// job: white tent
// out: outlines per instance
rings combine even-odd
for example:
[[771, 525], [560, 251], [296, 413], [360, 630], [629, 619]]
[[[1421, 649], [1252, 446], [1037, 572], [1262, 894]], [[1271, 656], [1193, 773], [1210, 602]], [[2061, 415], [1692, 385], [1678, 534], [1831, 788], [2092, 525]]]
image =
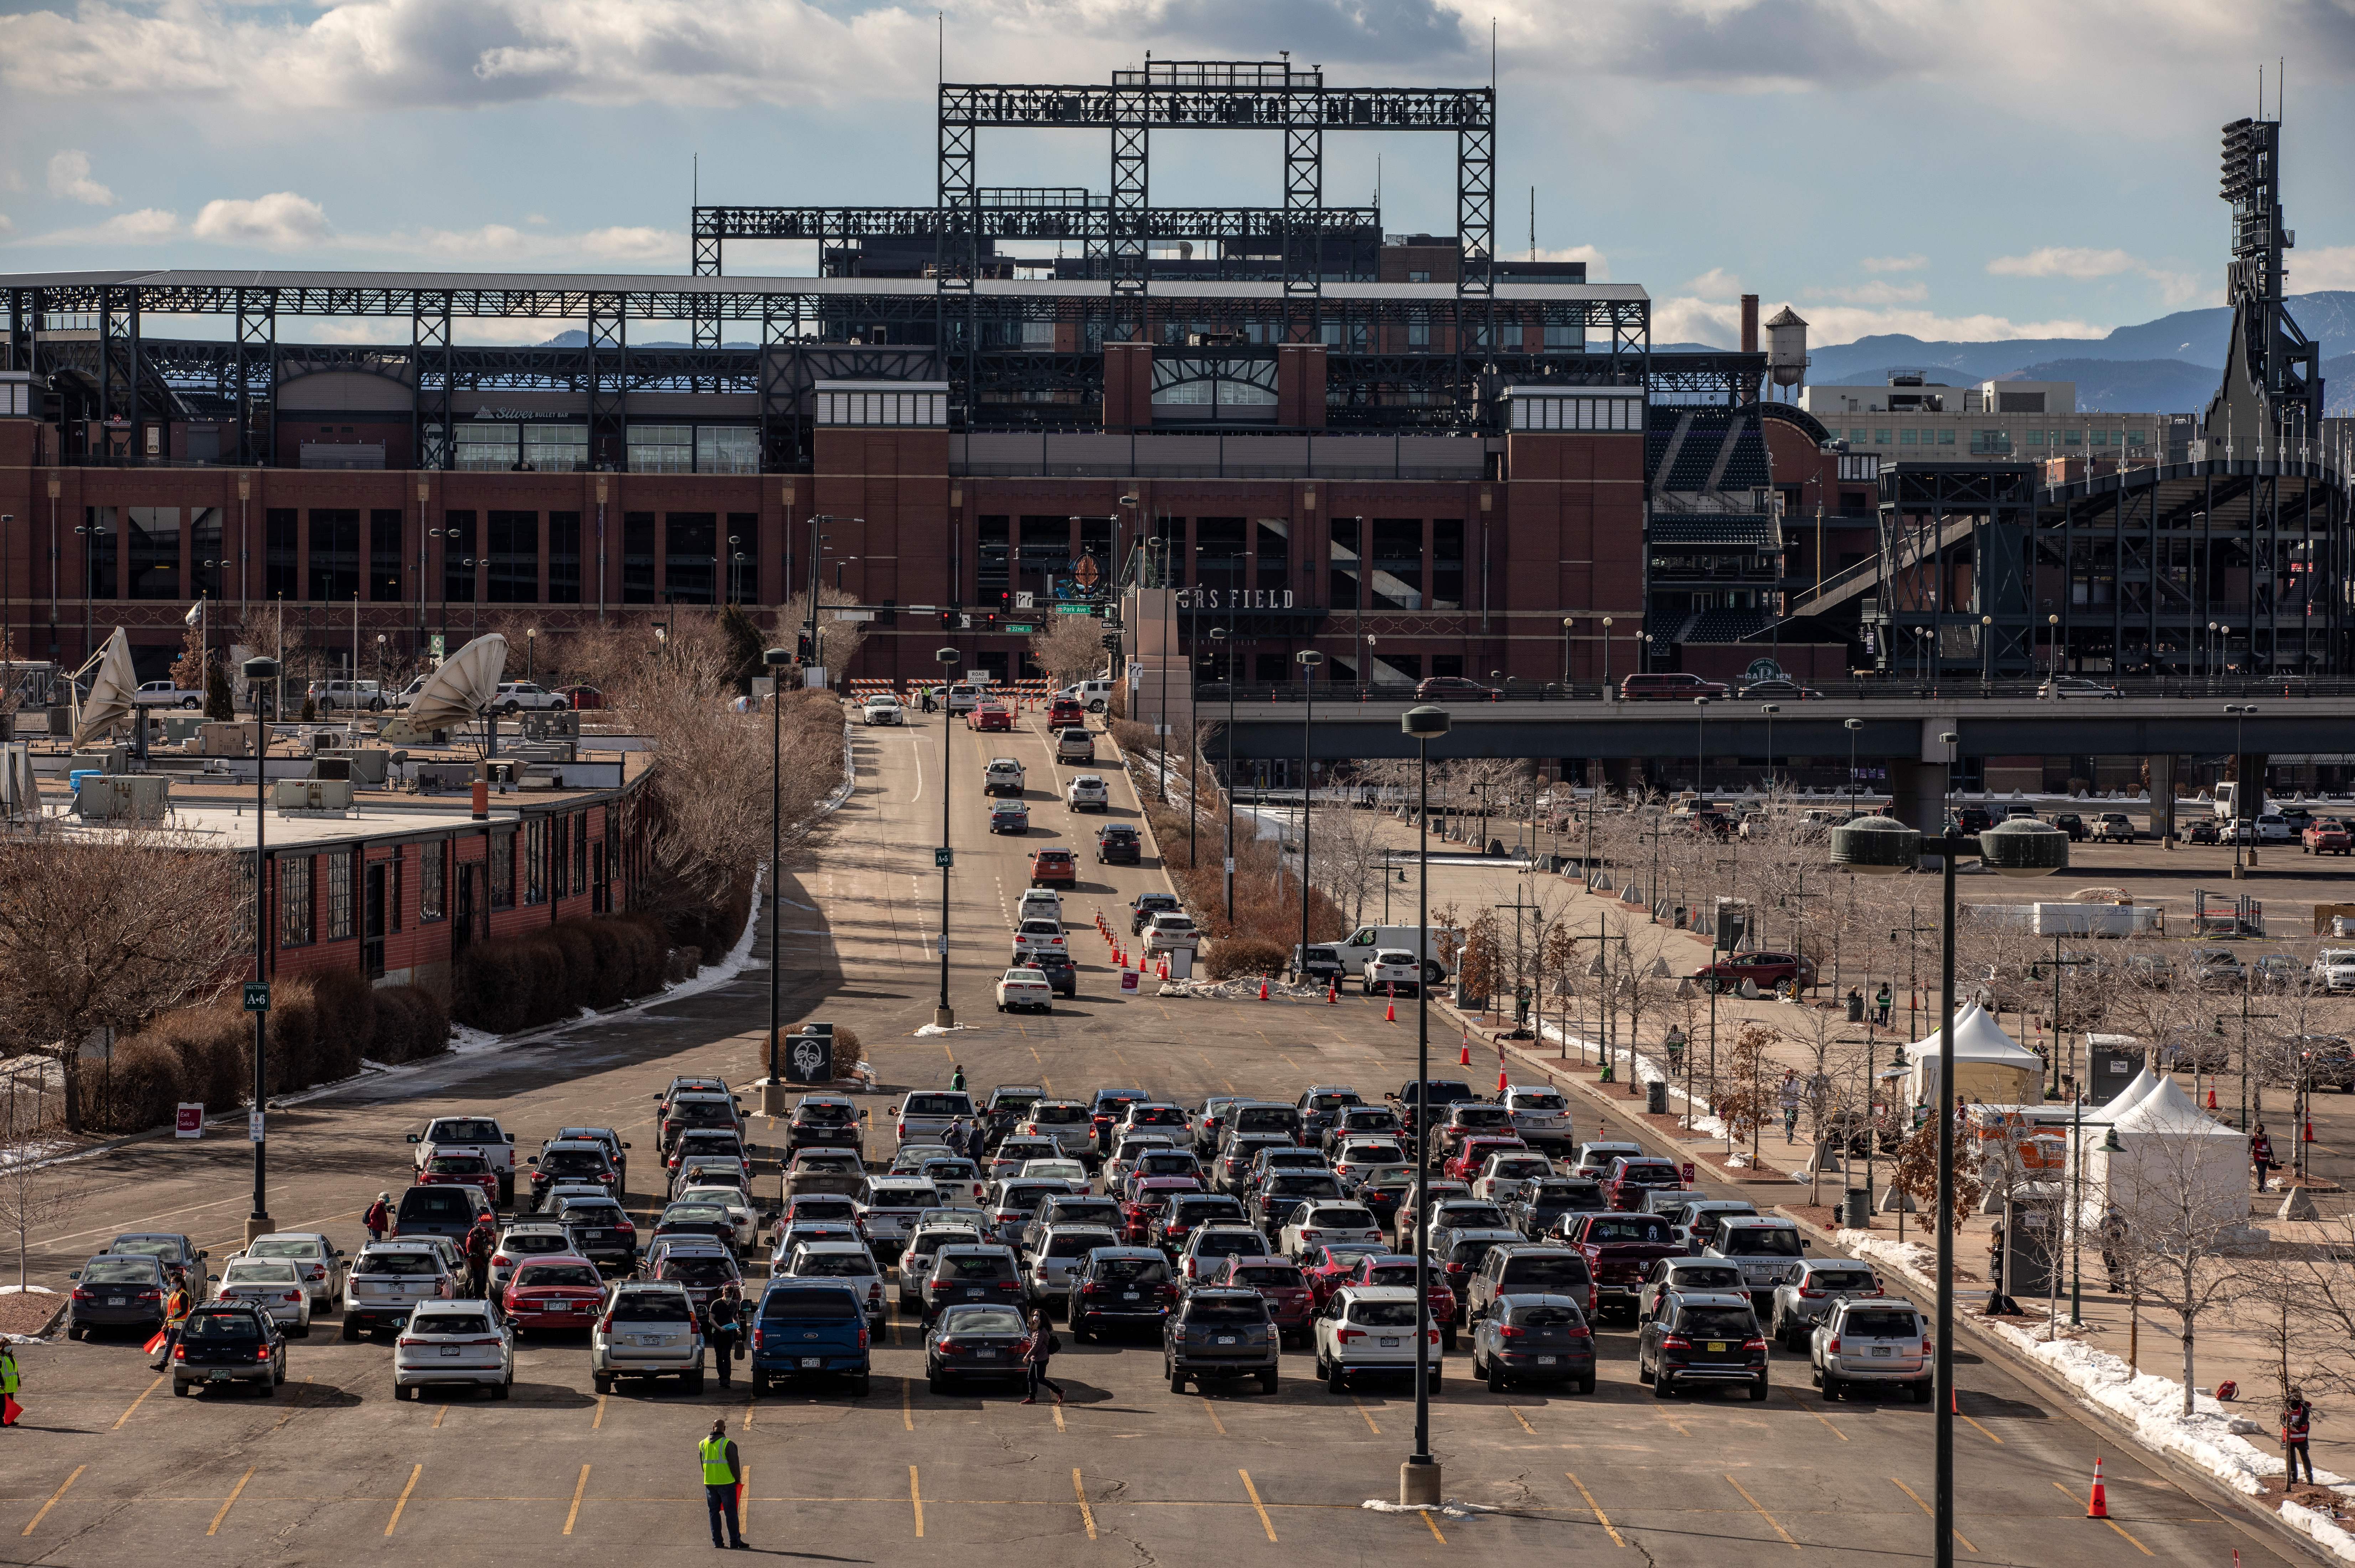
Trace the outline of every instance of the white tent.
[[2088, 1123], [2110, 1124], [2151, 1094], [2163, 1083], [2172, 1081], [2155, 1075], [2147, 1064], [2123, 1090], [2109, 1102], [2098, 1108], [2088, 1108], [2083, 1118]]
[[2132, 1225], [2163, 1247], [2172, 1239], [2202, 1234], [2211, 1245], [2218, 1234], [2246, 1223], [2250, 1202], [2246, 1140], [2243, 1135], [2199, 1109], [2171, 1077], [2161, 1077], [2155, 1087], [2105, 1127], [2084, 1128], [2078, 1155], [2083, 1160], [2086, 1224], [2096, 1223], [2108, 1205], [2115, 1205]]
[[[2019, 1045], [1977, 1003], [1965, 1003], [1957, 1007], [1954, 1022], [1955, 1093], [1959, 1103], [1976, 1097], [1988, 1104], [2019, 1105], [2041, 1102], [2041, 1082], [2045, 1064], [2041, 1057]], [[1948, 1053], [1943, 1031], [1937, 1031], [1907, 1047], [1910, 1090], [1914, 1105], [1930, 1104], [1938, 1095], [1938, 1074]]]

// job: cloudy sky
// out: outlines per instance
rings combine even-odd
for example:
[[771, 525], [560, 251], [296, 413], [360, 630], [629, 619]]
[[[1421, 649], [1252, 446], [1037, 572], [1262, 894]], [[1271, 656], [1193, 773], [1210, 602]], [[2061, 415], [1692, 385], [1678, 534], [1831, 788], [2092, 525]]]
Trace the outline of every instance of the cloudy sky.
[[[2355, 0], [948, 0], [943, 26], [951, 80], [1096, 80], [1143, 58], [1293, 58], [1322, 64], [1331, 83], [1485, 83], [1494, 22], [1500, 96], [1499, 246], [1508, 256], [1538, 251], [1588, 258], [1594, 276], [1643, 283], [1656, 298], [1655, 338], [1730, 342], [1740, 291], [1796, 304], [1826, 344], [1881, 331], [1954, 338], [2088, 334], [2220, 298], [2225, 210], [2215, 196], [2216, 128], [2254, 107], [2259, 69], [2289, 59], [2286, 152], [2294, 291], [2355, 286]], [[127, 266], [685, 270], [692, 160], [706, 201], [919, 204], [932, 192], [936, 12], [878, 0], [93, 0], [49, 5], [0, 3], [0, 271]], [[1380, 178], [1389, 229], [1453, 228], [1452, 138], [1332, 137], [1327, 142], [1326, 199], [1369, 201]], [[1209, 132], [1156, 137], [1154, 197], [1278, 205], [1282, 153], [1273, 134]], [[984, 133], [983, 184], [1108, 184], [1102, 133]], [[806, 249], [730, 248], [730, 271], [809, 271]]]

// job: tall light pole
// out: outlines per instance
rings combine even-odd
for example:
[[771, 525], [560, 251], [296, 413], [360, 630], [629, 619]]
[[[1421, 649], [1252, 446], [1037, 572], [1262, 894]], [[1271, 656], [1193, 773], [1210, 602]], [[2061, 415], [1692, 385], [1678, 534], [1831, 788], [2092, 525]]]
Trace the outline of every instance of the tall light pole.
[[1611, 694], [1610, 662], [1610, 638], [1614, 618], [1606, 616], [1601, 619], [1602, 633], [1602, 676], [1604, 695], [1607, 701]]
[[[934, 1022], [940, 1028], [954, 1027], [954, 1016], [949, 999], [949, 966], [950, 871], [954, 860], [950, 839], [950, 777], [951, 735], [954, 722], [943, 707], [942, 783], [942, 834], [936, 860], [941, 874], [941, 921], [938, 941], [940, 966], [940, 980]], [[936, 649], [935, 659], [942, 667], [944, 687], [951, 670], [958, 663], [960, 655], [954, 647]]]
[[1310, 811], [1313, 786], [1312, 740], [1314, 677], [1317, 667], [1325, 661], [1322, 652], [1313, 650], [1303, 650], [1295, 654], [1297, 663], [1302, 667], [1304, 689], [1303, 779], [1300, 883], [1301, 890], [1300, 962], [1305, 965], [1309, 940], [1310, 893]]
[[761, 1113], [772, 1118], [784, 1114], [784, 1088], [781, 1080], [780, 949], [781, 906], [779, 881], [781, 855], [781, 826], [782, 687], [785, 670], [793, 663], [793, 651], [781, 647], [765, 649], [762, 659], [771, 679], [770, 704], [773, 715], [772, 797], [772, 845], [768, 875], [768, 918], [770, 929], [769, 979], [769, 1021], [766, 1070], [761, 1091]]
[[[1400, 1501], [1403, 1507], [1434, 1506], [1443, 1500], [1442, 1468], [1429, 1450], [1430, 1349], [1428, 1220], [1429, 1216], [1427, 1146], [1432, 1107], [1425, 1102], [1424, 1090], [1429, 1081], [1428, 1014], [1429, 984], [1417, 984], [1417, 1065], [1414, 1137], [1415, 1142], [1414, 1240], [1416, 1317], [1414, 1389], [1416, 1404], [1414, 1449], [1401, 1467]], [[1401, 717], [1402, 731], [1415, 739], [1418, 749], [1419, 964], [1429, 963], [1428, 843], [1428, 744], [1449, 732], [1450, 715], [1444, 708], [1426, 704], [1408, 710]]]
[[[258, 997], [249, 993], [245, 1001], [254, 1019], [253, 1071], [249, 1135], [252, 1147], [252, 1205], [246, 1227], [248, 1243], [275, 1228], [267, 1206], [266, 1185], [267, 981], [269, 870], [265, 855], [266, 835], [268, 727], [258, 701], [254, 704], [257, 771], [253, 936], [253, 980], [261, 990]], [[247, 660], [240, 667], [251, 691], [279, 676], [281, 667], [273, 659], [260, 657]]]
[[[2263, 779], [2255, 781], [2254, 806], [2250, 806], [2252, 783], [2245, 776], [2244, 719], [2258, 711], [2255, 705], [2226, 704], [2222, 712], [2235, 718], [2236, 737], [2234, 758], [2236, 785], [2231, 826], [2234, 846], [2234, 861], [2231, 877], [2236, 880], [2245, 878], [2243, 839], [2244, 823], [2250, 834], [2254, 834], [2254, 819], [2264, 810]], [[2254, 845], [2249, 852], [2254, 857]]]
[[1858, 769], [1857, 752], [1858, 736], [1863, 726], [1863, 720], [1850, 716], [1842, 722], [1849, 734], [1850, 747], [1850, 764], [1849, 771], [1849, 821], [1857, 816], [1856, 798], [1857, 774]]
[[1706, 711], [1710, 699], [1703, 696], [1693, 698], [1697, 721], [1695, 795], [1697, 803], [1706, 796], [1705, 782], [1705, 729]]
[[526, 631], [527, 657], [527, 683], [536, 683], [536, 651], [537, 630], [536, 627], [528, 627]]
[[1778, 704], [1762, 704], [1762, 710], [1766, 719], [1766, 749], [1767, 788], [1769, 794], [1773, 790], [1774, 780], [1774, 750], [1772, 740], [1774, 716], [1781, 711]]
[[13, 634], [10, 620], [7, 567], [8, 550], [7, 536], [15, 519], [13, 514], [0, 514], [0, 664], [14, 659]]
[[[1919, 832], [1891, 819], [1876, 817], [1846, 823], [1831, 833], [1831, 863], [1859, 874], [1891, 875], [1912, 870], [1925, 847], [1942, 857], [1941, 1052], [1937, 1074], [1936, 1314], [1933, 1414], [1935, 1434], [1932, 1549], [1936, 1568], [1952, 1568], [1955, 1506], [1954, 1465], [1954, 1182], [1955, 1093], [1954, 1080], [1955, 868], [1961, 855], [1977, 855], [1986, 869], [2009, 877], [2043, 876], [2068, 866], [2068, 836], [2046, 822], [2015, 818], [1978, 836], [1947, 834], [1926, 842]], [[1950, 748], [1956, 738], [1950, 731], [1940, 738]]]
[[1572, 634], [1575, 618], [1565, 616], [1561, 622], [1564, 635], [1563, 652], [1562, 683], [1566, 694], [1572, 682]]
[[1231, 929], [1232, 925], [1235, 863], [1233, 830], [1233, 793], [1235, 779], [1232, 747], [1235, 725], [1235, 660], [1240, 656], [1230, 645], [1234, 640], [1227, 628], [1212, 628], [1209, 636], [1220, 652], [1229, 698], [1229, 722], [1225, 731], [1225, 829], [1223, 860], [1225, 916]]

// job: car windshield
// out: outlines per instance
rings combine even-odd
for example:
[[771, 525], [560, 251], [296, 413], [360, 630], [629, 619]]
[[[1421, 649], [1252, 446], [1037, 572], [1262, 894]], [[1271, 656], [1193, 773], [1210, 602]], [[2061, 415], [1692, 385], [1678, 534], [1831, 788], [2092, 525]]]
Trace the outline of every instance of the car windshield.
[[[666, 1258], [663, 1266], [662, 1277], [697, 1284], [719, 1284], [737, 1277], [725, 1257], [704, 1255], [684, 1255]], [[800, 1272], [810, 1274], [819, 1272], [814, 1269], [805, 1268]]]
[[1507, 1218], [1497, 1206], [1487, 1203], [1457, 1202], [1446, 1204], [1444, 1211], [1434, 1214], [1435, 1224], [1455, 1227], [1510, 1228]]
[[1800, 1239], [1796, 1230], [1766, 1227], [1742, 1226], [1721, 1231], [1720, 1239], [1721, 1250], [1728, 1255], [1796, 1257], [1801, 1253]]
[[1123, 1284], [1164, 1282], [1168, 1278], [1167, 1265], [1162, 1258], [1124, 1257], [1105, 1259], [1096, 1271], [1096, 1277], [1105, 1281]]
[[1739, 1288], [1742, 1279], [1737, 1269], [1724, 1266], [1680, 1266], [1673, 1272], [1671, 1282], [1678, 1288], [1700, 1290]]
[[493, 1121], [467, 1118], [450, 1118], [434, 1123], [425, 1140], [433, 1143], [504, 1143], [503, 1135]]
[[[115, 1253], [145, 1255], [165, 1259], [176, 1259], [182, 1255], [183, 1250], [176, 1241], [158, 1238], [118, 1238], [108, 1249]], [[2350, 954], [2350, 959], [2355, 959], [2355, 954]], [[2324, 954], [2326, 960], [2331, 955]]]
[[912, 1117], [938, 1118], [948, 1117], [972, 1117], [973, 1109], [969, 1097], [963, 1094], [944, 1093], [927, 1094], [920, 1093], [909, 1096], [902, 1115]]
[[940, 1258], [935, 1266], [936, 1277], [961, 1281], [993, 1281], [1007, 1277], [1008, 1265], [1005, 1257], [996, 1255], [949, 1255]]
[[673, 1322], [692, 1320], [693, 1309], [684, 1294], [666, 1291], [631, 1291], [618, 1295], [611, 1308], [610, 1316], [614, 1321], [635, 1322]]
[[594, 1265], [544, 1264], [532, 1266], [518, 1271], [515, 1283], [520, 1287], [601, 1287], [602, 1280]]
[[953, 1308], [943, 1317], [942, 1331], [943, 1339], [953, 1334], [984, 1334], [1019, 1335], [1027, 1332], [1020, 1314], [1011, 1308], [991, 1306]]
[[1630, 1215], [1623, 1217], [1599, 1218], [1589, 1223], [1583, 1239], [1591, 1243], [1668, 1243], [1670, 1239], [1670, 1228], [1665, 1218], [1654, 1215]]
[[1561, 1111], [1566, 1106], [1566, 1101], [1559, 1095], [1542, 1092], [1522, 1092], [1516, 1096], [1515, 1108], [1527, 1111], [1552, 1113]]
[[1265, 1192], [1270, 1198], [1292, 1198], [1338, 1197], [1339, 1192], [1337, 1181], [1330, 1175], [1302, 1173], [1273, 1176], [1267, 1181]]
[[762, 1318], [771, 1320], [795, 1319], [805, 1319], [846, 1320], [860, 1317], [863, 1312], [854, 1293], [838, 1288], [813, 1289], [772, 1289], [762, 1300]]
[[494, 1332], [487, 1319], [481, 1313], [437, 1312], [430, 1315], [421, 1313], [413, 1314], [408, 1331], [413, 1334], [451, 1335], [486, 1335]]
[[1109, 1231], [1090, 1230], [1071, 1232], [1060, 1232], [1050, 1237], [1044, 1251], [1046, 1256], [1061, 1258], [1082, 1257], [1089, 1252], [1101, 1247], [1118, 1245], [1118, 1239]]
[[1509, 1122], [1511, 1113], [1504, 1107], [1484, 1105], [1457, 1106], [1453, 1112], [1455, 1126], [1478, 1128], [1501, 1126]]
[[355, 1272], [366, 1275], [401, 1277], [432, 1276], [440, 1272], [439, 1261], [433, 1255], [422, 1252], [375, 1253], [363, 1252], [355, 1266]]
[[1830, 1291], [1864, 1291], [1873, 1288], [1873, 1279], [1870, 1273], [1854, 1270], [1816, 1270], [1808, 1276], [1806, 1285], [1808, 1288]]
[[1027, 1118], [1039, 1125], [1050, 1126], [1069, 1125], [1088, 1120], [1085, 1107], [1071, 1104], [1035, 1105]]
[[473, 1211], [464, 1195], [458, 1192], [412, 1188], [401, 1200], [399, 1218], [405, 1220], [428, 1219], [447, 1220], [470, 1218]]
[[134, 1283], [153, 1285], [157, 1277], [156, 1266], [151, 1262], [143, 1260], [108, 1259], [101, 1257], [85, 1266], [80, 1282], [86, 1285]]
[[1756, 1331], [1755, 1316], [1749, 1309], [1736, 1307], [1690, 1307], [1683, 1313], [1679, 1324], [1679, 1331], [1696, 1340], [1744, 1340]]
[[1573, 1328], [1579, 1326], [1582, 1319], [1574, 1308], [1560, 1305], [1542, 1304], [1515, 1308], [1510, 1316], [1510, 1321], [1517, 1326], [1538, 1328]]
[[320, 1244], [314, 1241], [299, 1239], [258, 1241], [250, 1250], [249, 1256], [259, 1259], [309, 1259], [320, 1255]]
[[274, 1284], [293, 1284], [298, 1277], [292, 1264], [281, 1262], [253, 1261], [239, 1261], [229, 1265], [222, 1282], [226, 1285], [270, 1283]]
[[1198, 1256], [1267, 1255], [1269, 1249], [1264, 1238], [1257, 1232], [1238, 1231], [1208, 1233], [1201, 1237], [1194, 1249]]
[[1377, 1328], [1411, 1330], [1415, 1326], [1418, 1308], [1415, 1302], [1389, 1300], [1370, 1301], [1352, 1301], [1348, 1313], [1348, 1320], [1353, 1323]]
[[182, 1337], [192, 1341], [252, 1340], [260, 1337], [259, 1321], [253, 1313], [242, 1311], [199, 1311], [190, 1314], [184, 1326]]
[[571, 1244], [569, 1236], [558, 1232], [540, 1232], [537, 1233], [512, 1233], [500, 1243], [502, 1252], [526, 1254], [568, 1251]]
[[826, 1253], [823, 1254], [805, 1254], [794, 1261], [792, 1273], [800, 1277], [862, 1277], [877, 1272], [875, 1266], [863, 1255], [847, 1253]]
[[853, 1107], [840, 1103], [804, 1101], [797, 1107], [794, 1119], [803, 1125], [820, 1126], [839, 1126], [850, 1123], [854, 1117]]
[[559, 1150], [549, 1151], [540, 1157], [538, 1168], [542, 1172], [551, 1175], [602, 1175], [605, 1162], [601, 1151], [587, 1150]]
[[1292, 1288], [1305, 1287], [1305, 1276], [1300, 1268], [1288, 1265], [1269, 1264], [1237, 1268], [1232, 1275], [1234, 1283], [1257, 1288]]
[[612, 1225], [620, 1222], [623, 1215], [617, 1202], [570, 1201], [565, 1206], [560, 1216], [567, 1224]]
[[1535, 1292], [1569, 1294], [1589, 1284], [1589, 1272], [1583, 1258], [1560, 1255], [1508, 1259], [1499, 1283], [1506, 1288]]
[[1258, 1298], [1246, 1299], [1239, 1297], [1196, 1298], [1188, 1307], [1186, 1319], [1188, 1326], [1215, 1327], [1223, 1329], [1263, 1324], [1268, 1319], [1265, 1303]]
[[1193, 1155], [1180, 1151], [1149, 1152], [1140, 1155], [1136, 1168], [1147, 1176], [1174, 1176], [1192, 1174], [1198, 1167]]
[[919, 1172], [925, 1180], [935, 1182], [956, 1181], [971, 1181], [978, 1177], [978, 1170], [971, 1160], [960, 1158], [929, 1159], [919, 1168]]
[[1475, 1239], [1457, 1243], [1450, 1250], [1447, 1260], [1450, 1264], [1476, 1267], [1484, 1260], [1488, 1251], [1499, 1244], [1494, 1239]]
[[1370, 1213], [1360, 1205], [1318, 1207], [1310, 1213], [1305, 1222], [1310, 1227], [1351, 1228], [1375, 1229], [1375, 1222]]
[[1359, 1097], [1354, 1093], [1345, 1092], [1314, 1094], [1309, 1097], [1310, 1109], [1321, 1112], [1329, 1112], [1344, 1107], [1357, 1106], [1359, 1102]]
[[1901, 1309], [1851, 1310], [1842, 1322], [1842, 1335], [1866, 1339], [1911, 1339], [1918, 1333], [1918, 1319], [1913, 1312]]

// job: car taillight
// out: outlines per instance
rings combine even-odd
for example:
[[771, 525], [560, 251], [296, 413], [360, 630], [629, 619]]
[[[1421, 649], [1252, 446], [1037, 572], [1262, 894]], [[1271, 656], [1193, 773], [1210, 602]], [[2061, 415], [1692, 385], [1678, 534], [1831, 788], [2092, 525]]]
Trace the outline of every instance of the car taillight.
[[1835, 1336], [1828, 1341], [1826, 1348], [1827, 1353], [1835, 1355], [1839, 1352], [1841, 1341], [1838, 1336]]
[[271, 1350], [268, 1344], [265, 1342], [257, 1346], [257, 1361], [266, 1361], [271, 1359]]
[[1766, 1340], [1762, 1338], [1753, 1338], [1744, 1341], [1744, 1351], [1764, 1351], [1766, 1347]]
[[76, 1301], [87, 1301], [94, 1298], [91, 1294], [87, 1288], [78, 1287], [71, 1292], [71, 1298]]
[[1828, 1293], [1825, 1291], [1802, 1288], [1798, 1294], [1804, 1299], [1820, 1299], [1826, 1297]]
[[163, 1294], [159, 1289], [148, 1288], [138, 1292], [138, 1298], [143, 1301], [155, 1301], [163, 1299]]
[[1525, 1337], [1527, 1333], [1526, 1330], [1509, 1325], [1500, 1326], [1498, 1330], [1500, 1337], [1510, 1339]]
[[174, 1346], [174, 1361], [185, 1361], [186, 1356], [186, 1347], [183, 1344]]
[[1691, 1347], [1691, 1340], [1684, 1336], [1668, 1335], [1661, 1340], [1661, 1348], [1665, 1350], [1676, 1350], [1689, 1351]]
[[615, 1223], [613, 1227], [616, 1231], [625, 1234], [634, 1235], [635, 1232], [634, 1223], [626, 1219], [623, 1219]]
[[[1927, 1335], [1923, 1336], [1922, 1354], [1925, 1357], [1933, 1355], [1934, 1351], [1934, 1340]], [[1831, 1348], [1836, 1351], [1838, 1347], [1838, 1342], [1835, 1339]]]
[[1342, 1344], [1350, 1344], [1365, 1338], [1366, 1334], [1363, 1330], [1353, 1329], [1343, 1329], [1336, 1336]]

